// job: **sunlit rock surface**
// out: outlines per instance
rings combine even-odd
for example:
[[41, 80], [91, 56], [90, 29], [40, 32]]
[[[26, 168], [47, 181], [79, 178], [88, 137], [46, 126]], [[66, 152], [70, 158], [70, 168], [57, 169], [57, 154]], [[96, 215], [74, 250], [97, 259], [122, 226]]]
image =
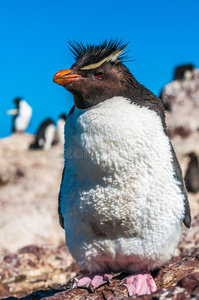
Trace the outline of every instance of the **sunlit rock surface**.
[[33, 136], [28, 134], [15, 134], [7, 138], [0, 140], [0, 252], [4, 251], [15, 251], [22, 247], [31, 244], [44, 244], [59, 245], [64, 243], [64, 231], [59, 224], [57, 212], [57, 201], [63, 165], [63, 146], [58, 145], [47, 151], [32, 151], [28, 150], [29, 144], [33, 141]]

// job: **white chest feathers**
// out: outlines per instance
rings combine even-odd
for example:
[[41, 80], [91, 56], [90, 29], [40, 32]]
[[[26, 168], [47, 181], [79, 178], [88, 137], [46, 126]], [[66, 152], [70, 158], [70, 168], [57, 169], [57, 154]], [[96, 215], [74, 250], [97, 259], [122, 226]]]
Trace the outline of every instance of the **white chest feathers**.
[[181, 224], [184, 214], [183, 196], [177, 182], [174, 178], [171, 150], [168, 137], [165, 135], [161, 121], [157, 114], [147, 108], [137, 106], [126, 99], [121, 97], [114, 97], [84, 112], [77, 110], [66, 121], [65, 162], [65, 171], [61, 191], [61, 210], [64, 217], [67, 244], [73, 256], [82, 266], [90, 271], [101, 271], [109, 269], [117, 271], [123, 269], [131, 271], [141, 267], [153, 268], [163, 263], [170, 258], [179, 241], [181, 232]]
[[65, 120], [63, 119], [59, 119], [57, 122], [57, 126], [56, 130], [57, 138], [58, 142], [62, 144], [63, 146], [64, 144], [64, 132]]
[[22, 131], [20, 130], [25, 130], [29, 124], [32, 114], [32, 109], [30, 105], [24, 100], [22, 100], [21, 102], [20, 100], [18, 115], [15, 120], [15, 126], [16, 130]]

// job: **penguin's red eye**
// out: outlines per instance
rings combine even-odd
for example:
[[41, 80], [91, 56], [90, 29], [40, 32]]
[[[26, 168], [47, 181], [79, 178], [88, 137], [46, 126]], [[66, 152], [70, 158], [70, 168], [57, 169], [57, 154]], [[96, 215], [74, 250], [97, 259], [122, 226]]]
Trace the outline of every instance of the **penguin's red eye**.
[[99, 73], [95, 75], [96, 78], [101, 79], [102, 79], [102, 73]]

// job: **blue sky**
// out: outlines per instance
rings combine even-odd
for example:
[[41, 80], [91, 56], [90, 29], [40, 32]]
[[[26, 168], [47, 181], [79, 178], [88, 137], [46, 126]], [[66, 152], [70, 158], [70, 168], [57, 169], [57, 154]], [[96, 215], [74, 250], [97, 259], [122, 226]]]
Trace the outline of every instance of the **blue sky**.
[[13, 98], [20, 96], [31, 104], [33, 111], [31, 123], [27, 131], [34, 134], [39, 124], [44, 118], [49, 117], [56, 121], [60, 113], [69, 111], [73, 103], [73, 98], [64, 88], [53, 83], [52, 80], [55, 73], [60, 70], [70, 68], [74, 61], [66, 43], [70, 39], [87, 43], [101, 43], [104, 39], [117, 38], [130, 42], [128, 46], [129, 54], [135, 61], [126, 64], [137, 79], [157, 95], [165, 84], [172, 80], [174, 67], [179, 64], [192, 62], [199, 68], [199, 41], [198, 37], [199, 27], [198, 19], [199, 7], [199, 0], [164, 0], [144, 1], [140, 0], [118, 1], [78, 1], [27, 0], [20, 1], [8, 0], [1, 3], [0, 18], [0, 38], [1, 42], [0, 53], [0, 64], [1, 68], [0, 77], [0, 137], [4, 137], [10, 134], [11, 118], [4, 113], [13, 106]]

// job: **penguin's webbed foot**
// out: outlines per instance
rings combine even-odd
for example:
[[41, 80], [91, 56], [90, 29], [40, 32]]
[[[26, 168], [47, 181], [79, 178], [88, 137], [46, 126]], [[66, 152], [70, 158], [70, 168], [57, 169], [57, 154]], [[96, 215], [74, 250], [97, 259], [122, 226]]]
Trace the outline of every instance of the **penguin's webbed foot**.
[[77, 287], [82, 288], [86, 288], [90, 290], [92, 292], [96, 291], [94, 290], [103, 285], [107, 283], [111, 282], [111, 280], [113, 276], [112, 274], [100, 273], [96, 274], [96, 273], [84, 277], [77, 281]]
[[124, 285], [127, 289], [129, 294], [129, 296], [135, 295], [139, 295], [150, 294], [156, 291], [157, 290], [155, 282], [153, 278], [150, 273], [151, 272], [144, 272], [142, 273], [132, 274], [128, 276], [121, 281], [120, 285]]

